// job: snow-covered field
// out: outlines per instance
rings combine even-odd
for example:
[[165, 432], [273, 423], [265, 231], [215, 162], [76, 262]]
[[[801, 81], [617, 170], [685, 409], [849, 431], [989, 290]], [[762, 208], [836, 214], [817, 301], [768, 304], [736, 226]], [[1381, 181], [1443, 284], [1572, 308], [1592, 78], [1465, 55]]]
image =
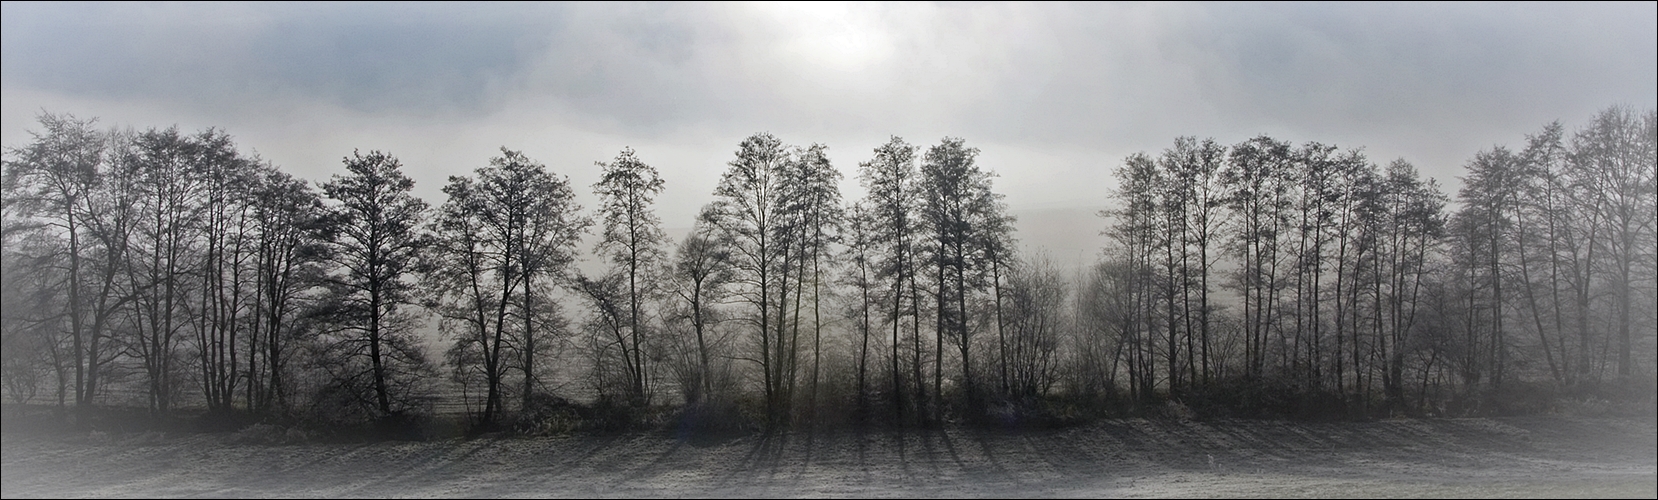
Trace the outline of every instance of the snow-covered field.
[[763, 496], [768, 497], [963, 496], [986, 497], [1658, 497], [1658, 447], [1653, 420], [1542, 416], [1526, 417], [1327, 423], [1252, 421], [1183, 422], [1131, 419], [1051, 431], [999, 432], [964, 430], [907, 433], [834, 431], [709, 440], [683, 439], [664, 433], [538, 438], [488, 438], [423, 442], [250, 444], [236, 434], [4, 435], [3, 497], [679, 497]]

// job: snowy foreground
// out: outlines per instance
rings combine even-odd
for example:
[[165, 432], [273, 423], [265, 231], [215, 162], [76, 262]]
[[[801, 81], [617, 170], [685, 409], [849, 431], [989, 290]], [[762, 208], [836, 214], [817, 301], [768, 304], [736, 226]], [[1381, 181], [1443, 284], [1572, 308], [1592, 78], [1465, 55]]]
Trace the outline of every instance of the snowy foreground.
[[751, 496], [774, 497], [954, 496], [991, 497], [1658, 497], [1654, 420], [1548, 417], [1378, 421], [1366, 423], [1297, 423], [1261, 421], [1181, 422], [1130, 419], [1052, 431], [998, 432], [955, 430], [908, 434], [838, 431], [710, 440], [682, 439], [666, 433], [620, 435], [366, 443], [249, 444], [235, 434], [42, 436], [8, 433], [3, 443], [3, 497], [618, 497]]

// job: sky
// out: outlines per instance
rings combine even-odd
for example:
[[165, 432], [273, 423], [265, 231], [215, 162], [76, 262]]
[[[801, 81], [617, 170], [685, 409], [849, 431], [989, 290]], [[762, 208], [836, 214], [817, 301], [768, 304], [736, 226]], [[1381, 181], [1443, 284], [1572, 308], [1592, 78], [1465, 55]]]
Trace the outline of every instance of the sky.
[[26, 145], [42, 111], [98, 118], [104, 126], [225, 130], [245, 149], [303, 178], [320, 182], [343, 170], [341, 159], [355, 150], [388, 152], [401, 159], [418, 195], [437, 206], [448, 175], [470, 175], [503, 147], [521, 151], [572, 181], [583, 206], [592, 208], [599, 166], [630, 146], [667, 181], [657, 206], [667, 228], [688, 228], [744, 137], [766, 131], [793, 145], [827, 144], [848, 199], [861, 196], [855, 169], [893, 135], [924, 148], [955, 136], [980, 149], [979, 166], [999, 174], [994, 184], [1021, 222], [1027, 245], [1079, 256], [1104, 241], [1088, 214], [1110, 205], [1111, 171], [1133, 152], [1157, 153], [1187, 134], [1231, 145], [1260, 134], [1294, 142], [1315, 141], [1363, 150], [1378, 165], [1403, 157], [1454, 192], [1464, 163], [1485, 148], [1522, 145], [1525, 136], [1558, 119], [1571, 131], [1611, 104], [1650, 110], [1658, 99], [1658, 3], [828, 3], [409, 3], [6, 3], [0, 4], [0, 141], [7, 149]]

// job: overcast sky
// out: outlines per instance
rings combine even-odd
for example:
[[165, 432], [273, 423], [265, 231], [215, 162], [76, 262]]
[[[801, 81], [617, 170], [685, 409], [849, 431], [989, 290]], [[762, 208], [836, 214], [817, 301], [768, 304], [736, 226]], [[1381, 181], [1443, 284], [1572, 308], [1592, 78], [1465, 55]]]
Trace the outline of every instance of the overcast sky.
[[1257, 134], [1363, 148], [1379, 165], [1401, 156], [1453, 188], [1462, 164], [1483, 148], [1512, 145], [1556, 118], [1573, 130], [1609, 104], [1651, 109], [1658, 97], [1658, 9], [1655, 3], [1151, 4], [834, 4], [818, 2], [770, 4], [110, 4], [4, 3], [0, 10], [0, 139], [7, 148], [24, 145], [40, 110], [100, 118], [104, 125], [225, 129], [241, 145], [300, 177], [324, 181], [353, 149], [386, 151], [402, 159], [421, 196], [436, 205], [447, 175], [470, 174], [503, 146], [519, 150], [572, 180], [590, 208], [597, 166], [630, 145], [668, 181], [658, 206], [667, 227], [688, 226], [743, 137], [765, 130], [792, 144], [825, 143], [856, 197], [855, 168], [892, 134], [924, 147], [954, 135], [981, 149], [980, 166], [1000, 173], [997, 186], [1014, 210], [1104, 207], [1112, 169], [1132, 152], [1160, 152], [1183, 134], [1233, 144]]

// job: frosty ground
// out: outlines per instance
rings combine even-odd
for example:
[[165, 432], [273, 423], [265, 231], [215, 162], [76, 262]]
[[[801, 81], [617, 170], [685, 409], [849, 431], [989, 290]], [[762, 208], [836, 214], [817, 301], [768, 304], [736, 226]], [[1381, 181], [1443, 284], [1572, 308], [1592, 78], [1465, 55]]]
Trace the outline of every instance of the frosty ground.
[[237, 433], [32, 434], [11, 432], [3, 440], [3, 497], [715, 497], [738, 496], [791, 497], [944, 496], [1005, 497], [1658, 497], [1658, 445], [1653, 418], [1528, 417], [1337, 422], [1113, 420], [1058, 430], [823, 431], [708, 439], [657, 433], [458, 439], [418, 442], [258, 444]]

